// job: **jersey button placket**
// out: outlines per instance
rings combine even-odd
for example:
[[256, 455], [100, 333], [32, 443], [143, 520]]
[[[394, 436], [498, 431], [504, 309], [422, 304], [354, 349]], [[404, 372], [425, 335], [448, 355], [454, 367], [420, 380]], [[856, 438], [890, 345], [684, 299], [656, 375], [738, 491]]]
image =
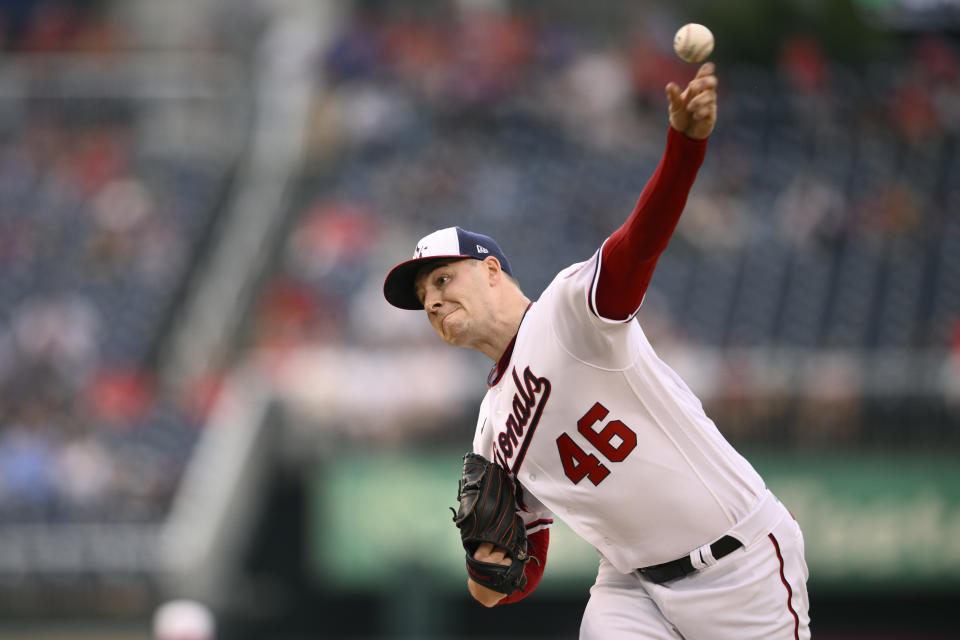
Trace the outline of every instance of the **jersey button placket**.
[[[498, 386], [496, 389], [496, 394], [493, 405], [494, 409], [494, 448], [496, 451], [497, 445], [497, 436], [502, 433], [501, 429], [506, 425], [508, 416], [510, 412], [502, 406], [501, 399], [504, 395], [502, 387]], [[505, 458], [504, 463], [509, 462]], [[503, 452], [505, 456], [507, 452]]]

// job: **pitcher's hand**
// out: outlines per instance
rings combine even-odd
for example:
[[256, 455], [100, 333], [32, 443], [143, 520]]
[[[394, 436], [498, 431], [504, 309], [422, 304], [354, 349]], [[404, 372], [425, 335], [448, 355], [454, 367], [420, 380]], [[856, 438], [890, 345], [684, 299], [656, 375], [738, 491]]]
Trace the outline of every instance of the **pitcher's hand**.
[[718, 82], [715, 73], [715, 65], [709, 61], [699, 68], [696, 75], [682, 92], [676, 83], [670, 82], [666, 87], [666, 92], [669, 103], [669, 120], [673, 128], [693, 139], [707, 139], [716, 124], [717, 114], [717, 97], [716, 90]]

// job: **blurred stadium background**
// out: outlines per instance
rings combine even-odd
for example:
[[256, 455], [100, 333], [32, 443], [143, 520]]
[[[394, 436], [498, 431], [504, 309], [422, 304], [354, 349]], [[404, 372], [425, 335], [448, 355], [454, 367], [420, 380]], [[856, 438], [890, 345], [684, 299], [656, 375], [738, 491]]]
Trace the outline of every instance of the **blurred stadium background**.
[[686, 21], [704, 22], [714, 30], [721, 88], [720, 120], [686, 213], [653, 281], [640, 318], [657, 349], [697, 390], [721, 429], [756, 465], [805, 527], [815, 638], [960, 638], [953, 615], [960, 585], [960, 2], [899, 0], [561, 1], [119, 0], [1, 0], [0, 75], [0, 639], [149, 639], [155, 607], [174, 598], [196, 599], [215, 613], [219, 639], [574, 637], [596, 566], [596, 554], [558, 525], [542, 587], [523, 604], [487, 612], [467, 600], [458, 538], [447, 516], [489, 362], [439, 343], [422, 317], [388, 308], [379, 292], [385, 272], [432, 229], [459, 223], [499, 238], [528, 294], [535, 296], [559, 268], [586, 257], [626, 215], [660, 156], [666, 130], [663, 85], [693, 74], [671, 51], [672, 33]]

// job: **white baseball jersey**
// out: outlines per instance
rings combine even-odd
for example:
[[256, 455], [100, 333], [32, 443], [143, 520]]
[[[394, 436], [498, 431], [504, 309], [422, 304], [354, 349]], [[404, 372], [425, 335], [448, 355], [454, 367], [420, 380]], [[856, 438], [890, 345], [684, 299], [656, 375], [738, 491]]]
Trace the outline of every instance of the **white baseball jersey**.
[[491, 373], [488, 392], [482, 401], [473, 450], [509, 469], [523, 487], [527, 524], [550, 520], [552, 512], [592, 545], [621, 573], [673, 560], [720, 537], [748, 514], [768, 492], [760, 475], [721, 435], [689, 388], [654, 352], [637, 320], [612, 321], [597, 316], [594, 295], [602, 252], [563, 270], [528, 309], [512, 346]]

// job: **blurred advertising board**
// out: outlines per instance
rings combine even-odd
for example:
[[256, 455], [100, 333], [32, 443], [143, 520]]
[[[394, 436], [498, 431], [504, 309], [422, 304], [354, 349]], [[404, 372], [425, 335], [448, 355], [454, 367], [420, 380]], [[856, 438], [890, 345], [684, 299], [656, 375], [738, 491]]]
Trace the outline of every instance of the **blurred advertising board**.
[[[755, 454], [747, 456], [803, 526], [811, 588], [856, 591], [960, 588], [960, 479], [960, 464], [946, 456], [879, 454], [850, 455], [811, 453], [800, 455]], [[341, 455], [314, 470], [311, 480], [312, 571], [328, 583], [359, 590], [375, 590], [396, 582], [392, 577], [414, 571], [441, 587], [464, 587], [463, 551], [448, 507], [455, 507], [462, 453], [399, 452]], [[541, 590], [587, 588], [593, 581], [598, 563], [596, 551], [557, 520], [552, 532], [546, 572]]]

